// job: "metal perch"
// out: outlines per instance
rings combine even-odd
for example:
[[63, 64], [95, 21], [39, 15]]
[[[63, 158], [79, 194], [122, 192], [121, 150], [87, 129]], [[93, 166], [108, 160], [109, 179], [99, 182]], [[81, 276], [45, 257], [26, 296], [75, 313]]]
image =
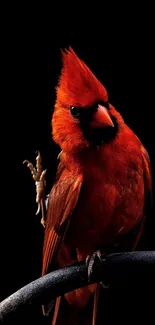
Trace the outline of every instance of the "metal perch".
[[[44, 276], [39, 278], [23, 287], [4, 300], [0, 304], [0, 323], [4, 324], [9, 318], [20, 311], [22, 307], [34, 304], [42, 304], [49, 295], [51, 299], [53, 299], [75, 289], [82, 287], [88, 284], [88, 270], [85, 261], [54, 271]], [[106, 284], [119, 288], [129, 281], [134, 281], [133, 285], [148, 286], [149, 281], [151, 281], [151, 286], [155, 286], [155, 251], [137, 251], [139, 252], [116, 253], [103, 258], [101, 263], [97, 261], [94, 265], [91, 283], [100, 282], [102, 281]]]

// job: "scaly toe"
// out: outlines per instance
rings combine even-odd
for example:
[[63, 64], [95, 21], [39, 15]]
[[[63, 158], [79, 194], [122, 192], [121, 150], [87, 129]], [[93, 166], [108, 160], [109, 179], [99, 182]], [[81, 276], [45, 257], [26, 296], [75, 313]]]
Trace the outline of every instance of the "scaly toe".
[[93, 271], [93, 267], [96, 260], [97, 259], [99, 259], [100, 262], [102, 262], [101, 256], [101, 252], [100, 251], [96, 251], [92, 256], [88, 255], [86, 259], [86, 263], [88, 270], [88, 280], [90, 283]]

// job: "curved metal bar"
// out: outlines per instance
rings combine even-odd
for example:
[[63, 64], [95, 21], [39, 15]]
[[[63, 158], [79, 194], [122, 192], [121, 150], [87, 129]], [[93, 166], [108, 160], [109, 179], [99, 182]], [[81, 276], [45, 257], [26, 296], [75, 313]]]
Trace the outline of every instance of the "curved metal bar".
[[[54, 271], [44, 276], [39, 278], [23, 287], [4, 300], [0, 304], [0, 322], [4, 323], [9, 318], [18, 312], [23, 306], [35, 304], [41, 304], [49, 297], [53, 299], [75, 289], [82, 287], [90, 283], [88, 282], [87, 267], [85, 261]], [[148, 280], [151, 281], [151, 285], [155, 285], [155, 251], [143, 251], [141, 252], [131, 252], [112, 254], [102, 259], [102, 263], [98, 261], [94, 264], [94, 266], [91, 283], [99, 282], [103, 281], [106, 284], [115, 285], [119, 288], [123, 282], [123, 287], [126, 282], [134, 280], [134, 285], [147, 286]]]

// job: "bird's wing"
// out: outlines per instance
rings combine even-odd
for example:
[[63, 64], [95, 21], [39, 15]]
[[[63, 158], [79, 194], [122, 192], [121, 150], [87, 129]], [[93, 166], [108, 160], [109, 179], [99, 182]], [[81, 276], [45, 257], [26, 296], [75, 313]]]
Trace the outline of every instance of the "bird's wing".
[[139, 221], [129, 232], [124, 234], [125, 235], [118, 235], [117, 240], [113, 249], [113, 253], [114, 252], [116, 246], [116, 250], [117, 250], [119, 246], [119, 250], [124, 251], [134, 250], [136, 249], [142, 234], [142, 233], [146, 219], [151, 209], [152, 205], [152, 179], [151, 166], [150, 159], [148, 153], [145, 148], [141, 145], [140, 150], [142, 155], [143, 169], [144, 188], [145, 196], [145, 201], [143, 213], [140, 220]]
[[[138, 230], [136, 234], [136, 238], [134, 242], [133, 249], [136, 249], [138, 243], [142, 233], [146, 218], [150, 211], [152, 207], [152, 179], [151, 164], [149, 155], [146, 149], [141, 145], [141, 148], [140, 148], [142, 155], [143, 164], [143, 168], [144, 174], [143, 172], [144, 182], [144, 187], [145, 199], [144, 210], [143, 215], [138, 225]], [[136, 228], [135, 229], [136, 231]]]
[[81, 174], [71, 172], [64, 166], [63, 162], [60, 162], [58, 168], [55, 184], [54, 185], [49, 196], [46, 220], [46, 224], [44, 236], [43, 256], [42, 275], [45, 275], [49, 270], [49, 268], [55, 267], [55, 265], [60, 247], [69, 225], [72, 213], [75, 207], [79, 197], [80, 192], [83, 179]]
[[145, 208], [146, 214], [149, 209], [150, 211], [150, 207], [152, 206], [152, 179], [151, 164], [149, 155], [145, 148], [142, 146], [141, 145], [141, 150], [142, 154], [144, 170], [144, 183], [145, 189], [146, 201]]

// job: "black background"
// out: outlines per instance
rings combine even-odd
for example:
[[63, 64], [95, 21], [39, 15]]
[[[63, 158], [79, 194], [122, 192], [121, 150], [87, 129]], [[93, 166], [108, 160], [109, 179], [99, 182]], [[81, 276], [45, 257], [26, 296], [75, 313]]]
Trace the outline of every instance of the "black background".
[[[1, 242], [0, 283], [0, 301], [22, 286], [40, 276], [41, 270], [41, 261], [43, 234], [43, 229], [39, 221], [39, 217], [34, 215], [36, 211], [35, 196], [35, 187], [28, 169], [22, 163], [25, 158], [35, 162], [35, 151], [40, 149], [43, 160], [43, 167], [47, 168], [47, 193], [51, 187], [57, 164], [56, 157], [60, 149], [52, 142], [50, 121], [55, 98], [55, 88], [61, 65], [61, 56], [60, 49], [71, 45], [75, 51], [86, 63], [104, 84], [108, 90], [111, 103], [121, 112], [126, 122], [137, 134], [150, 154], [153, 176], [154, 178], [154, 119], [153, 115], [154, 105], [154, 53], [152, 37], [152, 26], [143, 20], [139, 23], [135, 16], [135, 25], [131, 25], [131, 20], [124, 26], [125, 19], [116, 31], [116, 25], [100, 24], [100, 33], [92, 28], [93, 32], [88, 29], [85, 35], [81, 32], [80, 37], [70, 36], [66, 33], [62, 34], [63, 30], [63, 24], [58, 37], [58, 24], [54, 26], [50, 24], [54, 17], [52, 13], [47, 28], [43, 23], [41, 14], [37, 20], [35, 15], [22, 17], [16, 14], [9, 24], [5, 24], [6, 37], [4, 34], [4, 59], [3, 63], [4, 73], [3, 81], [4, 93], [4, 101], [2, 105], [3, 116], [1, 127], [2, 131], [1, 142], [1, 176], [2, 181], [1, 188], [1, 221], [0, 238]], [[129, 297], [127, 292], [116, 293], [107, 301], [108, 310], [115, 310], [114, 317], [120, 321], [124, 317], [128, 318], [127, 313], [134, 319], [133, 310], [136, 305], [138, 317], [142, 316], [147, 305], [146, 318], [150, 315], [152, 308], [148, 302], [148, 294], [144, 293], [142, 287], [142, 295]], [[155, 249], [154, 229], [155, 228], [154, 214], [153, 210], [148, 223], [147, 234], [145, 238], [145, 249]], [[39, 309], [27, 313], [26, 319], [48, 324], [48, 319], [43, 319]]]

